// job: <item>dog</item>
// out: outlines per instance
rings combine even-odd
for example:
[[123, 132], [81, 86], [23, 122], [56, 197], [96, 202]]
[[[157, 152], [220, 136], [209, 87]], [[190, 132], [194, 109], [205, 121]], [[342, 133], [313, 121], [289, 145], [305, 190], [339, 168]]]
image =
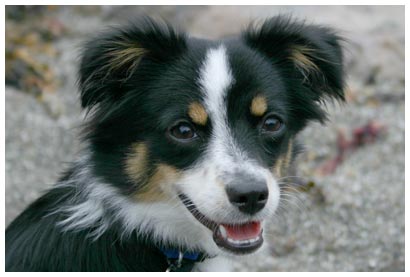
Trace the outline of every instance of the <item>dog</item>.
[[82, 153], [56, 185], [33, 203], [9, 225], [6, 231], [6, 271], [229, 271], [229, 261], [257, 251], [264, 243], [263, 229], [277, 210], [281, 195], [280, 178], [284, 176], [300, 148], [295, 136], [311, 121], [326, 122], [327, 115], [321, 104], [327, 99], [344, 101], [344, 76], [342, 46], [343, 39], [331, 28], [305, 23], [290, 17], [277, 16], [256, 24], [252, 24], [237, 36], [214, 41], [189, 36], [166, 23], [147, 18], [104, 32], [84, 45], [79, 68], [79, 87], [82, 107], [88, 111], [83, 136], [85, 146]]

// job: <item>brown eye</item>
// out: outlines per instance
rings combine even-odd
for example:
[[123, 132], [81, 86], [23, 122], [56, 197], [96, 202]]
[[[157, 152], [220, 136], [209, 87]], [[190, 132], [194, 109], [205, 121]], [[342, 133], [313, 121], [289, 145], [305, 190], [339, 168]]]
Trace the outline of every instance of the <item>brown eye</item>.
[[267, 132], [277, 132], [281, 130], [283, 125], [282, 121], [277, 117], [273, 115], [269, 115], [271, 116], [266, 117], [263, 122], [262, 125], [263, 130]]
[[169, 132], [172, 137], [180, 141], [188, 141], [197, 137], [197, 135], [194, 129], [189, 123], [185, 122], [180, 122], [171, 128]]

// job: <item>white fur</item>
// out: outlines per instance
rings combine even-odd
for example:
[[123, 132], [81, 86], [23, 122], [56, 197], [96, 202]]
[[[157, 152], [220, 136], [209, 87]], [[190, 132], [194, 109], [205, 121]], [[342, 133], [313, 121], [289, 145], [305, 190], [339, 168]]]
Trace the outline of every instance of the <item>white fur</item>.
[[210, 112], [215, 119], [219, 119], [223, 121], [225, 115], [221, 112], [226, 109], [225, 104], [226, 90], [233, 84], [234, 80], [230, 69], [225, 47], [222, 45], [217, 48], [209, 49], [207, 53], [201, 69], [200, 70], [200, 78], [199, 82], [205, 94], [205, 101], [208, 112]]

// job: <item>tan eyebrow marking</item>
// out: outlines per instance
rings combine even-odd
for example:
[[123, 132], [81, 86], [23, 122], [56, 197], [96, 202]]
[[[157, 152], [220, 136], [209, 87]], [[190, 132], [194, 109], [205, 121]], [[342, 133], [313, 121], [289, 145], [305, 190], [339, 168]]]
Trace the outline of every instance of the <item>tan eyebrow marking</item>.
[[261, 95], [258, 95], [254, 97], [251, 103], [250, 110], [253, 115], [257, 116], [261, 116], [266, 112], [267, 108], [267, 102], [265, 96]]
[[195, 101], [190, 104], [188, 108], [188, 114], [194, 123], [201, 125], [205, 125], [207, 121], [208, 117], [208, 115], [203, 105], [198, 102]]

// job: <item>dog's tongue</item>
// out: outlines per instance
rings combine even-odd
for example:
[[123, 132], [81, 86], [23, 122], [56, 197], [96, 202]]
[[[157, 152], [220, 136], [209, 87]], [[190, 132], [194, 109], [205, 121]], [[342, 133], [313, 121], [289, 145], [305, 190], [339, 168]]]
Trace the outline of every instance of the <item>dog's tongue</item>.
[[245, 240], [252, 239], [258, 237], [261, 232], [261, 223], [259, 222], [249, 222], [251, 223], [247, 223], [240, 225], [230, 225], [220, 224], [225, 228], [227, 235], [227, 237], [236, 240]]

